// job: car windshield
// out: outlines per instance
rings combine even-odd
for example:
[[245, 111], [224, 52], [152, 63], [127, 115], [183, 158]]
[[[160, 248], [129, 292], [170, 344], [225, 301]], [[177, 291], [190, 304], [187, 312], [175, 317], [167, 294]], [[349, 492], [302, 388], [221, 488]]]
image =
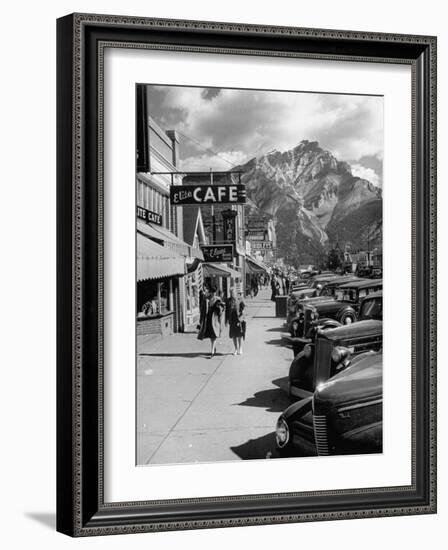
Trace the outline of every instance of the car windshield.
[[360, 313], [360, 318], [367, 319], [373, 319], [382, 320], [382, 298], [377, 298], [375, 299], [371, 299], [364, 301]]
[[334, 287], [329, 287], [322, 289], [322, 290], [320, 294], [322, 296], [333, 296], [335, 291]]
[[356, 302], [358, 299], [358, 293], [356, 289], [337, 289], [335, 293], [335, 296], [337, 301], [341, 301]]

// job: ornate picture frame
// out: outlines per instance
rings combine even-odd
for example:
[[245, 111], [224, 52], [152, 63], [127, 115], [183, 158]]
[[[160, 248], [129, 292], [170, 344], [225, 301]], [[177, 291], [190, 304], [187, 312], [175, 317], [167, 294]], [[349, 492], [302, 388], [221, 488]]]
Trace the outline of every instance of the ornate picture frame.
[[[57, 476], [57, 530], [71, 536], [82, 536], [342, 519], [436, 513], [436, 37], [267, 26], [85, 14], [72, 14], [58, 20], [57, 25], [57, 205], [58, 257]], [[411, 485], [312, 491], [154, 500], [150, 493], [145, 501], [106, 502], [104, 496], [104, 238], [104, 110], [104, 51], [109, 47], [137, 50], [145, 48], [175, 52], [210, 52], [224, 56], [229, 53], [242, 55], [408, 65], [412, 72], [412, 195], [412, 393]]]

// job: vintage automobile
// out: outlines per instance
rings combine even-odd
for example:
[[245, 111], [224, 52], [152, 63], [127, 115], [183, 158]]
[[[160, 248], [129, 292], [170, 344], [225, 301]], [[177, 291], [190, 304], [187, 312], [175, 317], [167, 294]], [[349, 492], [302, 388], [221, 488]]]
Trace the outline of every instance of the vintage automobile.
[[[321, 284], [317, 283], [313, 286], [314, 281], [308, 281], [307, 283], [303, 283], [299, 285], [293, 285], [290, 293], [288, 297], [287, 306], [287, 316], [286, 323], [288, 327], [292, 319], [295, 315], [296, 309], [296, 304], [301, 300], [307, 298], [316, 296], [319, 291]], [[328, 281], [335, 277], [333, 275], [322, 280], [322, 285], [326, 281]]]
[[291, 283], [291, 289], [289, 298], [297, 300], [302, 296], [311, 296], [315, 294], [315, 292], [321, 288], [322, 283], [332, 279], [337, 276], [333, 274], [326, 274], [324, 275], [317, 275], [305, 280], [297, 280]]
[[362, 300], [359, 310], [359, 320], [351, 325], [332, 324], [330, 319], [316, 319], [311, 323], [308, 332], [304, 338], [291, 338], [290, 345], [296, 353], [289, 369], [289, 392], [291, 397], [302, 398], [310, 396], [314, 391], [318, 382], [318, 374], [325, 368], [328, 372], [328, 376], [332, 376], [343, 369], [346, 365], [345, 358], [347, 348], [352, 357], [369, 350], [379, 350], [382, 346], [382, 291], [370, 294]]
[[382, 280], [378, 279], [361, 279], [348, 283], [337, 288], [334, 296], [314, 303], [307, 302], [303, 307], [311, 308], [315, 318], [323, 318], [327, 317], [335, 319], [343, 324], [350, 324], [357, 320], [359, 306], [362, 299], [371, 293], [382, 289]]
[[301, 456], [307, 454], [323, 456], [328, 455], [374, 453], [382, 453], [382, 351], [377, 352], [371, 351], [357, 356], [353, 359], [347, 354], [345, 361], [350, 364], [342, 371], [329, 379], [325, 367], [319, 375], [321, 381], [311, 396], [293, 404], [282, 413], [276, 424], [276, 438], [277, 448], [281, 456]]
[[289, 326], [296, 314], [297, 308], [297, 304], [299, 301], [309, 297], [314, 297], [316, 293], [316, 289], [308, 286], [302, 287], [293, 287], [288, 297], [287, 302], [287, 309], [286, 324], [289, 328]]
[[315, 289], [320, 289], [322, 284], [326, 282], [335, 278], [339, 277], [340, 276], [332, 272], [324, 272], [326, 273], [317, 274], [308, 281], [309, 286]]
[[304, 336], [304, 330], [303, 323], [300, 322], [303, 317], [300, 315], [303, 309], [301, 302], [306, 301], [305, 305], [309, 303], [312, 304], [334, 297], [336, 289], [343, 285], [360, 279], [355, 276], [345, 275], [343, 276], [335, 276], [327, 279], [320, 282], [318, 288], [309, 287], [296, 292], [292, 293], [288, 301], [287, 315], [286, 324], [291, 336]]

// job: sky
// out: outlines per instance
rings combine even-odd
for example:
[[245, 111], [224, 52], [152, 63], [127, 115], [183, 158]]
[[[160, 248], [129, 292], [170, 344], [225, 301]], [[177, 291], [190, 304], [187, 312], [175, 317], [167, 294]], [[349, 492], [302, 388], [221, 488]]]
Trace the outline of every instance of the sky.
[[149, 114], [165, 129], [174, 129], [180, 133], [180, 169], [188, 171], [228, 170], [235, 166], [273, 150], [284, 151], [290, 150], [303, 140], [318, 141], [321, 147], [328, 150], [338, 159], [349, 163], [355, 176], [362, 177], [382, 187], [383, 143], [383, 97], [371, 96], [234, 89], [149, 85]]

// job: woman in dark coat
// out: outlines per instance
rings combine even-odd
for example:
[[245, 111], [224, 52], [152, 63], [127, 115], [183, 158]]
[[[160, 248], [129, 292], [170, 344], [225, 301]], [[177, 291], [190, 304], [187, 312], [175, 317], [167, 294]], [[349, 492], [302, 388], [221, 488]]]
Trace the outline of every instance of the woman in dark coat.
[[216, 294], [216, 289], [211, 287], [209, 295], [204, 298], [202, 304], [200, 314], [200, 330], [198, 335], [198, 339], [202, 340], [206, 338], [210, 338], [211, 344], [210, 358], [216, 353], [216, 340], [221, 336], [222, 318], [222, 314], [225, 308], [225, 306], [221, 299]]
[[277, 284], [275, 275], [272, 275], [271, 280], [271, 300], [275, 302], [276, 297], [277, 293]]
[[227, 301], [226, 308], [226, 324], [229, 324], [229, 337], [233, 340], [234, 348], [234, 355], [242, 355], [242, 341], [245, 337], [246, 328], [245, 311], [245, 304], [241, 297], [236, 297], [234, 289], [231, 289], [231, 293], [230, 297]]

